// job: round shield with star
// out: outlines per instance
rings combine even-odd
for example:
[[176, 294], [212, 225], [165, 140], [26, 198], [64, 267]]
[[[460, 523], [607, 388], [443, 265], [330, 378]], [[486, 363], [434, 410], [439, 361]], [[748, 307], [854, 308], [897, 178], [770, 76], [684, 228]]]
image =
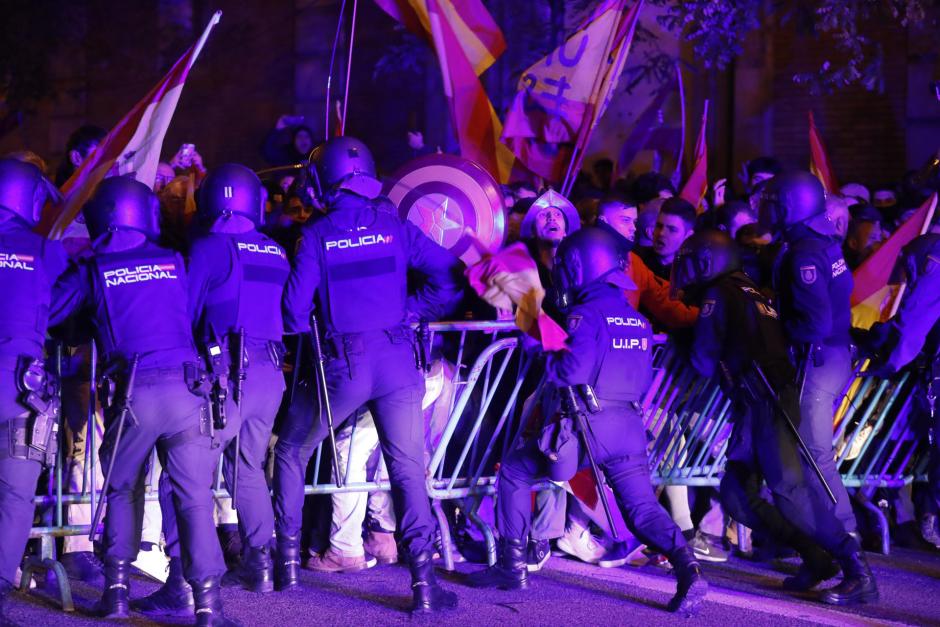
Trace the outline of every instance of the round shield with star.
[[469, 265], [475, 263], [487, 252], [494, 252], [502, 246], [506, 229], [503, 197], [499, 186], [490, 174], [476, 163], [454, 155], [434, 154], [417, 158], [404, 166], [386, 186], [385, 194], [398, 209], [401, 218], [410, 220], [434, 241], [458, 256]]

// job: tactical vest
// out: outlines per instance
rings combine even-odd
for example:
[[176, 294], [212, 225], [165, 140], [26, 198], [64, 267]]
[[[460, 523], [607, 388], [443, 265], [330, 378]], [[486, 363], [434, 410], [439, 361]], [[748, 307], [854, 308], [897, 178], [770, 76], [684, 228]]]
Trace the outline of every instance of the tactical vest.
[[592, 304], [601, 317], [599, 349], [600, 353], [596, 362], [594, 390], [599, 399], [626, 402], [639, 401], [648, 390], [652, 377], [652, 349], [653, 335], [651, 324], [624, 301], [620, 302], [616, 299], [605, 299]]
[[402, 227], [397, 217], [379, 212], [373, 212], [374, 218], [370, 226], [361, 226], [356, 230], [348, 230], [337, 227], [328, 217], [316, 224], [315, 231], [319, 238], [321, 269], [321, 285], [319, 293], [328, 313], [327, 328], [341, 334], [381, 330], [401, 325], [404, 319], [407, 284], [407, 257]]
[[23, 228], [21, 232], [8, 232], [0, 235], [0, 316], [0, 338], [16, 338], [35, 341], [40, 347], [44, 342], [49, 312], [51, 292], [51, 281], [43, 265], [44, 239]]
[[205, 337], [209, 337], [211, 328], [222, 334], [233, 333], [244, 327], [247, 337], [281, 342], [284, 333], [281, 300], [283, 291], [290, 269], [285, 253], [281, 247], [264, 235], [252, 231], [247, 233], [234, 235], [216, 235], [226, 239], [231, 248], [233, 271], [223, 284], [212, 288], [207, 295], [205, 314], [202, 332]]
[[188, 308], [188, 294], [183, 280], [184, 266], [178, 253], [149, 244], [125, 252], [96, 254], [92, 261], [96, 288], [96, 316], [102, 353], [107, 357], [115, 353], [128, 357], [136, 353], [143, 355], [159, 350], [180, 349], [194, 350]]

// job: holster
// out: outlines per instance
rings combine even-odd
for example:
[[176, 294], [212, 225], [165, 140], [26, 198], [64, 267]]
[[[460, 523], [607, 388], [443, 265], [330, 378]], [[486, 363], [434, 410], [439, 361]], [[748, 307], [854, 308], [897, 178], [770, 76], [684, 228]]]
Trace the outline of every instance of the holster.
[[6, 454], [10, 457], [37, 461], [46, 466], [54, 465], [58, 449], [58, 440], [61, 404], [57, 379], [44, 369], [44, 361], [31, 357], [23, 356], [18, 359], [18, 367], [15, 375], [17, 387], [20, 392], [19, 402], [30, 411], [28, 416], [15, 418], [7, 422]]
[[[96, 388], [99, 401], [104, 411], [109, 415], [119, 413], [127, 403], [132, 390], [128, 390], [128, 373], [124, 370], [127, 365], [121, 361], [121, 366], [113, 365], [105, 369], [98, 380]], [[133, 413], [128, 411], [125, 420], [130, 426], [138, 426]]]

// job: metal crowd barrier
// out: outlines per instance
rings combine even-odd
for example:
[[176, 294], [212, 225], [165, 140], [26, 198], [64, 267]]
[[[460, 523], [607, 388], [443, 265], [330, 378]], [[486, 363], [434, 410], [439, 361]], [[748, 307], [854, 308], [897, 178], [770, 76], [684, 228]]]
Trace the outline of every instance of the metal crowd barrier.
[[[511, 321], [431, 323], [432, 338], [443, 348], [434, 354], [453, 365], [448, 417], [440, 433], [432, 433], [428, 449], [428, 493], [441, 530], [442, 555], [447, 569], [453, 570], [452, 543], [442, 502], [459, 500], [467, 516], [484, 533], [491, 563], [496, 559], [493, 530], [476, 514], [482, 498], [495, 493], [496, 472], [501, 455], [517, 443], [528, 423], [537, 403], [524, 401], [537, 395], [545, 380], [540, 356], [522, 351], [523, 340]], [[716, 381], [699, 378], [668, 343], [655, 346], [653, 382], [643, 401], [648, 431], [651, 477], [656, 485], [718, 486], [724, 465], [732, 419], [731, 401], [722, 392]], [[857, 489], [857, 498], [880, 519], [886, 544], [887, 524], [880, 510], [869, 502], [876, 488], [898, 488], [922, 477], [926, 451], [914, 425], [912, 406], [917, 383], [907, 371], [890, 380], [865, 379], [849, 381], [834, 420], [833, 442], [846, 486]], [[95, 425], [96, 402], [93, 395], [89, 402], [83, 489], [75, 494], [64, 491], [65, 450], [63, 445], [50, 476], [47, 493], [34, 499], [43, 516], [43, 525], [32, 528], [31, 537], [40, 539], [40, 552], [25, 562], [20, 587], [27, 590], [32, 576], [38, 570], [54, 571], [64, 611], [74, 609], [64, 568], [55, 559], [55, 538], [89, 533], [89, 525], [66, 525], [63, 506], [88, 502], [92, 508], [101, 496], [93, 487], [98, 465]], [[321, 481], [319, 470], [323, 446], [316, 453], [313, 481], [305, 487], [307, 494], [389, 491], [388, 481], [344, 482]], [[215, 496], [227, 499], [228, 493], [217, 483]], [[150, 486], [147, 499], [157, 499], [155, 486]], [[92, 378], [96, 369], [92, 352]]]

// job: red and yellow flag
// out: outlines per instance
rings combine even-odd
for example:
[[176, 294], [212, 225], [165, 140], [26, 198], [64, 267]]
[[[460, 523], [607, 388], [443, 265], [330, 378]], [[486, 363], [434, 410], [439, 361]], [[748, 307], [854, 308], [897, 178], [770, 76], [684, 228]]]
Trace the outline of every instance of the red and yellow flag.
[[680, 191], [679, 196], [695, 206], [698, 213], [702, 212], [702, 202], [706, 194], [708, 185], [707, 172], [707, 143], [706, 139], [708, 108], [708, 100], [705, 100], [700, 131], [696, 142], [694, 166], [690, 175]]
[[480, 0], [376, 0], [380, 7], [411, 30], [429, 40], [435, 49], [441, 69], [445, 93], [449, 102], [454, 130], [460, 145], [461, 155], [479, 164], [501, 182], [507, 182], [512, 168], [513, 155], [500, 141], [502, 125], [478, 77], [487, 69], [506, 48], [502, 32]]
[[221, 18], [220, 11], [215, 13], [199, 39], [173, 66], [167, 74], [119, 121], [72, 175], [62, 186], [64, 202], [52, 211], [48, 206], [36, 231], [53, 239], [62, 239], [85, 203], [91, 196], [99, 182], [109, 174], [130, 175], [151, 187], [154, 183], [163, 141], [189, 72], [202, 49], [211, 31]]
[[822, 183], [827, 193], [837, 193], [840, 189], [836, 180], [831, 163], [820, 134], [815, 124], [813, 112], [808, 111], [809, 127], [810, 159], [810, 170]]
[[517, 87], [517, 92], [506, 119], [502, 137], [522, 165], [535, 174], [550, 182], [562, 182], [576, 146], [584, 141], [604, 112], [618, 80], [628, 55], [636, 24], [643, 1], [635, 2], [630, 9], [626, 9], [627, 0], [607, 0], [599, 6], [585, 23], [558, 48], [523, 72]]
[[902, 248], [920, 235], [926, 232], [933, 218], [938, 199], [937, 193], [933, 193], [879, 248], [853, 272], [854, 286], [851, 299], [853, 326], [868, 328], [875, 322], [883, 319], [893, 299], [889, 283], [896, 261], [900, 257]]

